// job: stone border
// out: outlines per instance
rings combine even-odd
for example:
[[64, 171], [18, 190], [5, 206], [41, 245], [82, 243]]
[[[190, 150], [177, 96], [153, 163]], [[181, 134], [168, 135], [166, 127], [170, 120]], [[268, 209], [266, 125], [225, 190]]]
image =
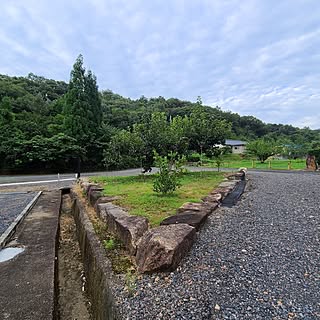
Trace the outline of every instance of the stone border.
[[11, 237], [19, 225], [23, 220], [35, 204], [42, 192], [43, 191], [39, 191], [36, 195], [28, 204], [23, 210], [15, 219], [2, 235], [1, 234], [0, 241], [0, 250], [8, 243]]
[[116, 320], [121, 318], [117, 309], [114, 296], [111, 289], [112, 285], [112, 279], [114, 275], [111, 264], [99, 239], [95, 232], [92, 224], [87, 214], [84, 206], [79, 199], [76, 193], [71, 190], [70, 194], [72, 201], [72, 211], [76, 225], [76, 231], [79, 243], [86, 276], [87, 291], [90, 297], [92, 305], [93, 319], [109, 319]]
[[[111, 203], [116, 198], [112, 197], [103, 197], [102, 188], [97, 184], [92, 184], [86, 181], [81, 181], [80, 185], [86, 196], [90, 205], [94, 207], [99, 217], [107, 223], [109, 231], [113, 233], [122, 240], [129, 253], [136, 258], [137, 268], [139, 272], [171, 271], [175, 269], [183, 257], [187, 254], [196, 238], [196, 233], [206, 220], [209, 215], [220, 206], [223, 199], [234, 190], [240, 180], [245, 180], [246, 172], [246, 168], [240, 168], [238, 172], [227, 175], [225, 180], [199, 203], [185, 203], [178, 209], [176, 214], [167, 218], [162, 221], [160, 226], [149, 230], [146, 218], [129, 215], [124, 209]], [[149, 252], [146, 248], [150, 248]]]

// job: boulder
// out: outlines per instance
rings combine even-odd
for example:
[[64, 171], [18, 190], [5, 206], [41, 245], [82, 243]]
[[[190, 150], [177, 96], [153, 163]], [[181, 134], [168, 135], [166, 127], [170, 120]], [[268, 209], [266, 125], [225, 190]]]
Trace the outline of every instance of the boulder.
[[225, 181], [220, 183], [219, 186], [219, 188], [229, 188], [233, 189], [237, 183], [237, 181], [231, 180], [227, 181]]
[[235, 173], [235, 174], [234, 176], [236, 180], [244, 180], [245, 178], [246, 173], [243, 171], [242, 171]]
[[97, 184], [93, 184], [91, 183], [87, 185], [86, 186], [84, 190], [87, 196], [91, 195], [90, 194], [90, 192], [95, 191], [101, 191], [104, 189], [102, 188]]
[[220, 193], [212, 193], [207, 196], [202, 198], [202, 201], [210, 203], [219, 203], [222, 199], [222, 194]]
[[181, 260], [187, 253], [193, 244], [196, 234], [196, 229], [187, 224], [173, 224], [171, 225], [161, 226], [152, 229], [145, 233], [138, 245], [136, 257], [136, 261], [139, 272], [143, 273], [147, 272], [166, 271], [170, 271], [176, 268]]
[[100, 214], [100, 209], [99, 205], [102, 204], [115, 201], [120, 199], [122, 197], [116, 196], [101, 196], [103, 197], [99, 197], [95, 203], [94, 208], [97, 213]]
[[188, 203], [184, 203], [177, 211], [178, 213], [186, 211], [207, 211], [209, 213], [211, 212], [210, 208], [202, 202], [203, 203], [196, 203], [186, 202]]
[[121, 208], [111, 203], [105, 203], [103, 204], [99, 204], [100, 211], [100, 215], [105, 221], [107, 225], [109, 231], [115, 234], [123, 243], [131, 255], [135, 255], [137, 249], [137, 245], [140, 239], [143, 235], [148, 229], [148, 221], [146, 218], [138, 216], [131, 216], [125, 211]]
[[177, 214], [169, 217], [165, 219], [161, 222], [161, 225], [184, 224], [187, 224], [199, 230], [200, 226], [204, 223], [208, 215], [208, 211], [195, 211], [187, 210], [185, 211], [180, 212]]
[[317, 166], [316, 159], [314, 155], [307, 155], [306, 162], [306, 170], [312, 171], [316, 171], [317, 170]]
[[90, 205], [94, 207], [96, 202], [97, 202], [97, 200], [103, 196], [103, 193], [100, 191], [90, 190], [89, 197], [88, 195]]

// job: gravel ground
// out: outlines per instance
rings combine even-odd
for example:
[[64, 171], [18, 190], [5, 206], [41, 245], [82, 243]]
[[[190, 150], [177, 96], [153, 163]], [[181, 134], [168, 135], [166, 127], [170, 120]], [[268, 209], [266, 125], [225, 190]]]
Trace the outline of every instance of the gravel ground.
[[38, 191], [46, 191], [58, 189], [62, 187], [68, 187], [72, 185], [72, 182], [68, 181], [64, 182], [44, 184], [28, 185], [16, 186], [0, 187], [0, 235], [8, 228], [15, 219], [34, 197]]
[[135, 293], [130, 295], [120, 285], [115, 288], [124, 318], [132, 320], [149, 319], [280, 319], [320, 319], [320, 245], [319, 241], [320, 229], [319, 201], [318, 192], [320, 176], [307, 174], [259, 173], [252, 173], [246, 190], [240, 202], [232, 208], [220, 208], [212, 214], [198, 236], [197, 240], [190, 253], [175, 272], [162, 274], [144, 275], [137, 279]]
[[8, 228], [15, 219], [28, 204], [35, 196], [37, 194], [34, 192], [15, 192], [13, 193], [0, 193], [0, 235]]

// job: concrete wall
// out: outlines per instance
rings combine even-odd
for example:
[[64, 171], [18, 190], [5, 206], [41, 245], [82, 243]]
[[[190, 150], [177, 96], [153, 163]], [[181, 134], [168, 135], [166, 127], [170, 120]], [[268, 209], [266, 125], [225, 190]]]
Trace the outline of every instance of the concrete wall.
[[92, 305], [93, 319], [98, 320], [115, 320], [121, 319], [117, 311], [113, 294], [111, 289], [113, 273], [111, 264], [105, 253], [105, 250], [100, 243], [96, 235], [92, 224], [87, 215], [84, 207], [72, 190], [70, 194], [73, 201], [72, 208], [77, 228], [77, 234], [83, 260], [86, 278], [87, 289]]
[[246, 146], [242, 145], [240, 146], [232, 146], [232, 153], [237, 154], [241, 154], [245, 153], [246, 148], [244, 147]]

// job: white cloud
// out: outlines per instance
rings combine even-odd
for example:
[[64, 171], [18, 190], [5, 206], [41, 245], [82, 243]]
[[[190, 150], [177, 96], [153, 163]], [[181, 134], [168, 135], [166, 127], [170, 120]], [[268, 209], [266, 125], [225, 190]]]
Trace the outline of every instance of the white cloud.
[[33, 72], [52, 78], [68, 80], [70, 70], [77, 55], [83, 52], [85, 64], [95, 72], [101, 89], [108, 89], [136, 99], [139, 95], [174, 97], [193, 100], [200, 94], [204, 102], [214, 106], [218, 104], [224, 109], [256, 116], [265, 121], [291, 123], [301, 126], [308, 124], [314, 128], [320, 127], [318, 106], [320, 102], [319, 88], [320, 38], [319, 2], [315, 0], [290, 2], [245, 0], [241, 2], [234, 0], [219, 1], [201, 0], [195, 2], [179, 0], [164, 2], [160, 0], [148, 1], [102, 0], [70, 1], [2, 0], [0, 4], [2, 15], [0, 23], [0, 72], [19, 75]]

